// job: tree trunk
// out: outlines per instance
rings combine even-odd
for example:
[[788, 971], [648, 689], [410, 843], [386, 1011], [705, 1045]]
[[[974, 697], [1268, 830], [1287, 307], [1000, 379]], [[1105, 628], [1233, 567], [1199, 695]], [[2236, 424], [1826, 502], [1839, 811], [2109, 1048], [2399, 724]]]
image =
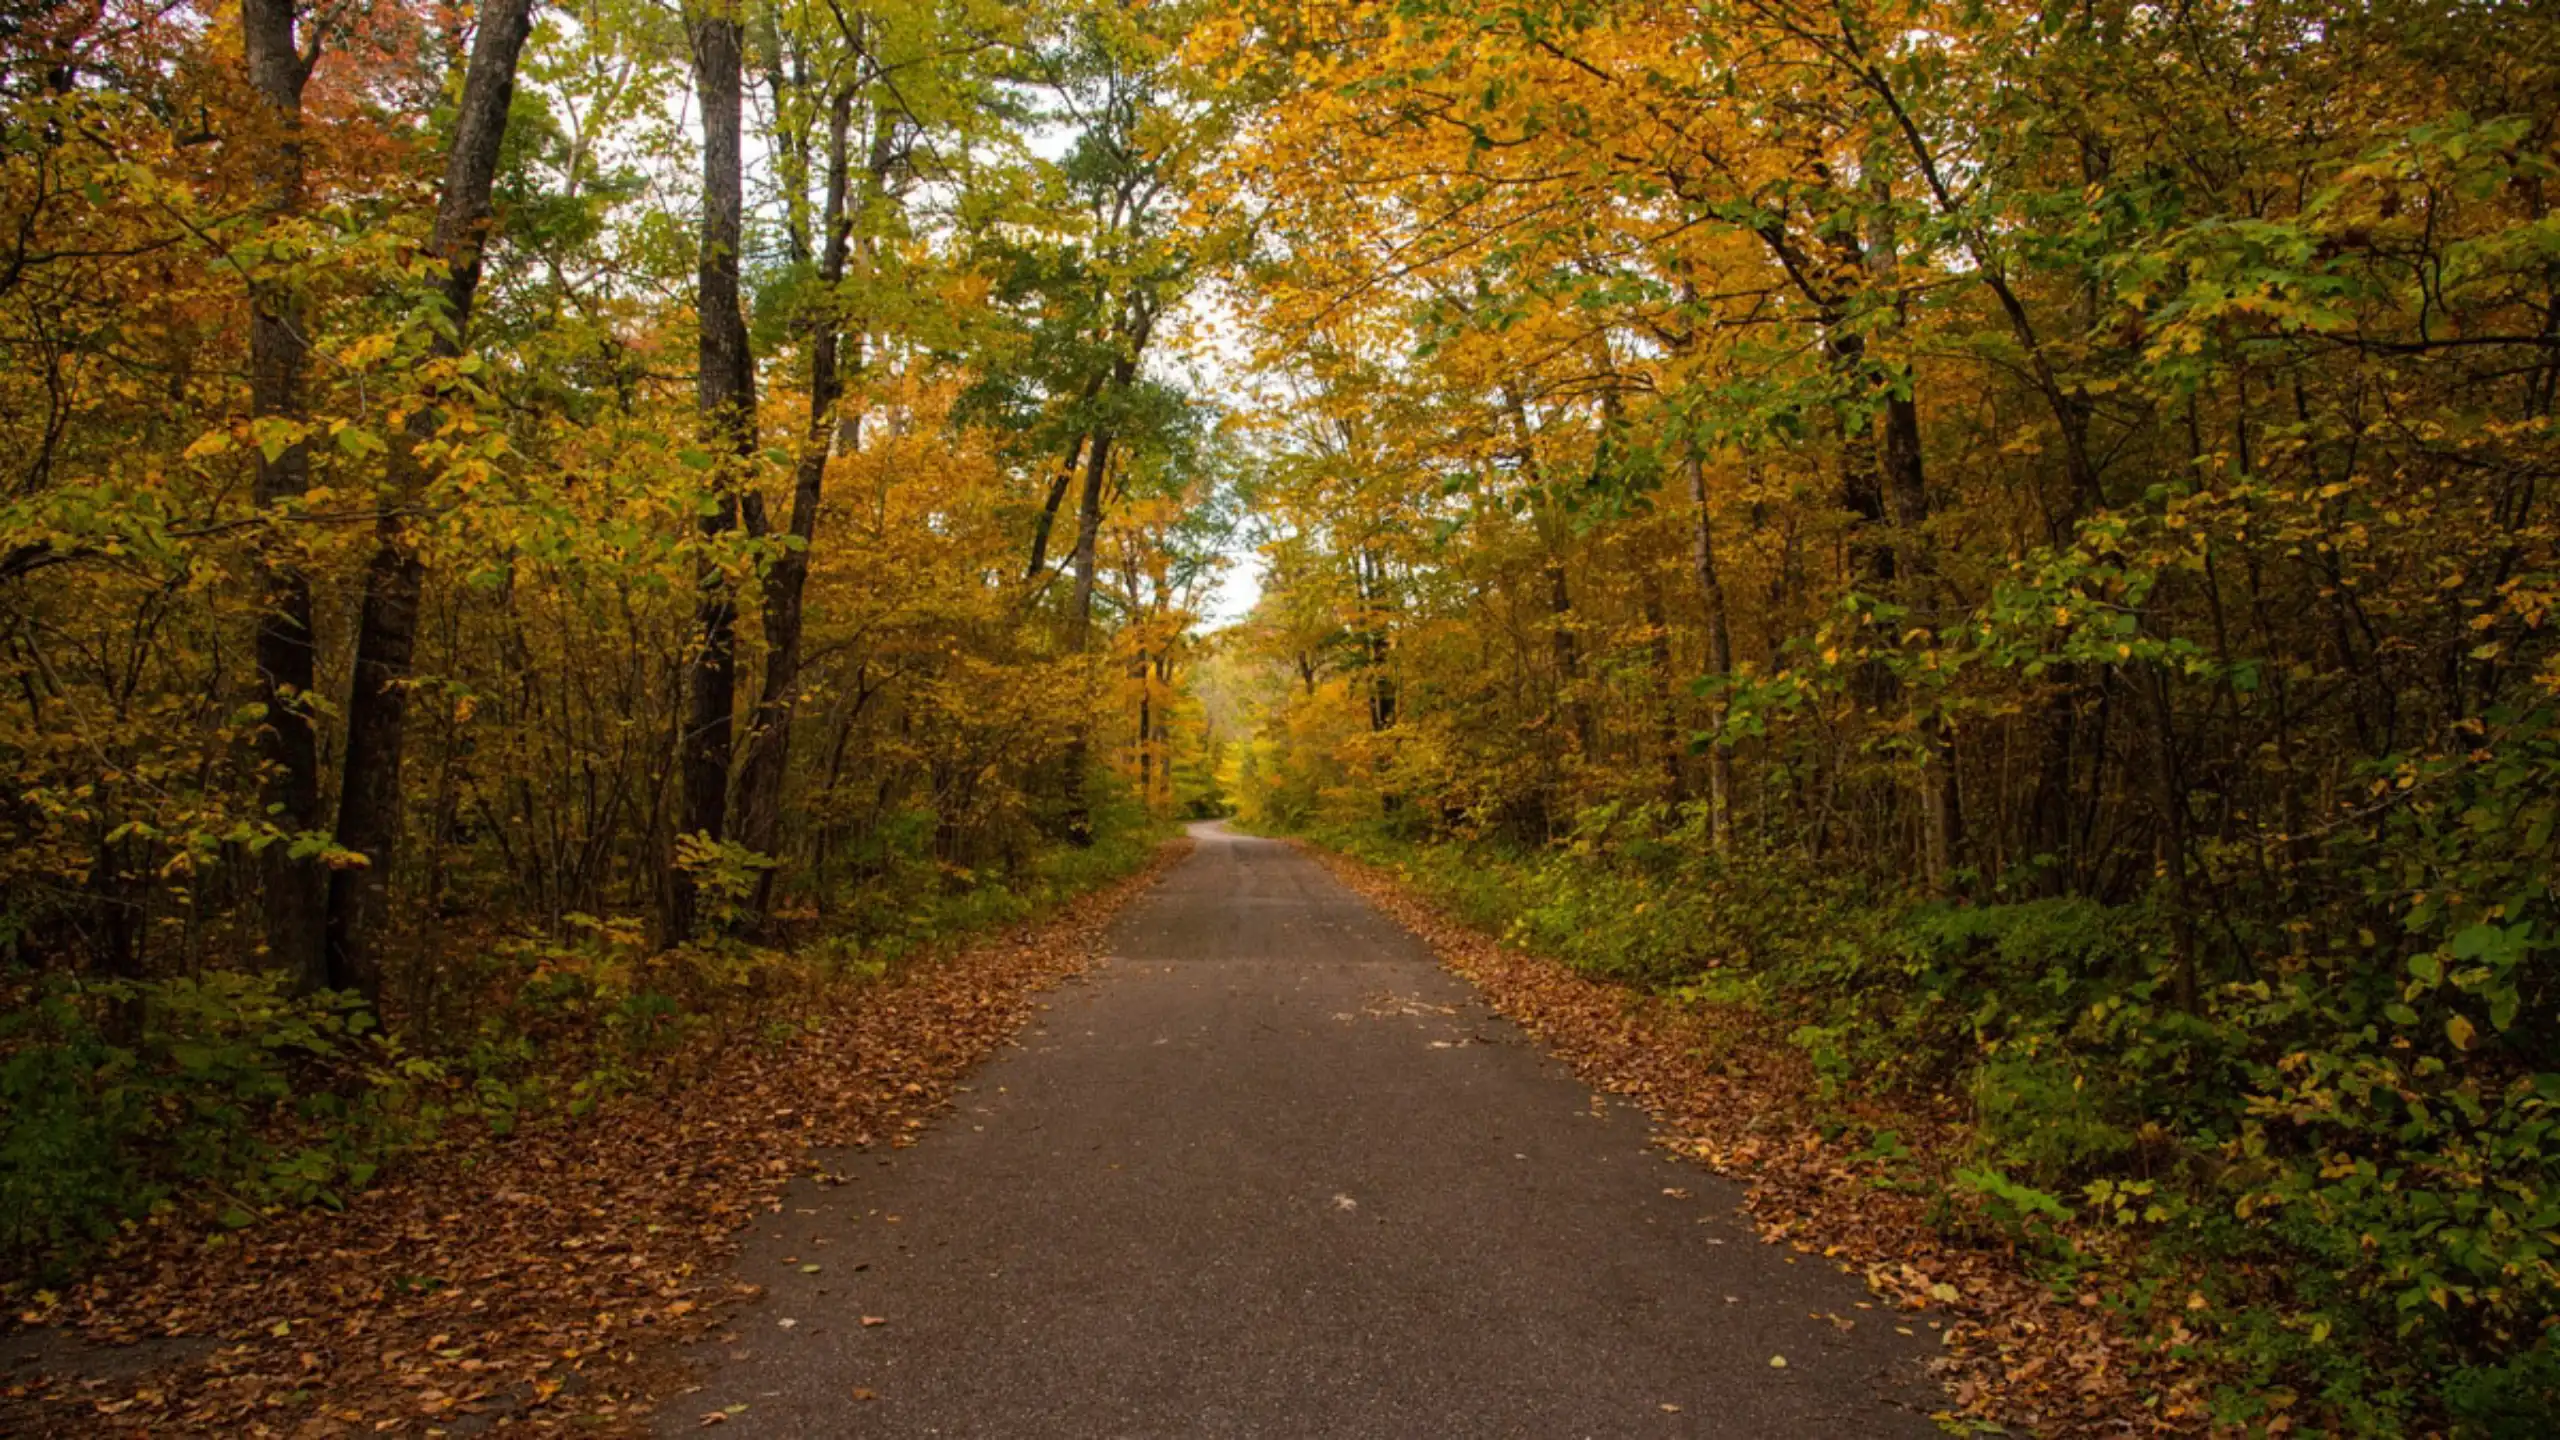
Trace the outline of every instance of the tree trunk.
[[1717, 689], [1709, 710], [1711, 737], [1707, 757], [1710, 841], [1719, 855], [1730, 850], [1732, 762], [1731, 747], [1723, 732], [1730, 701], [1724, 689], [1732, 673], [1732, 652], [1728, 606], [1713, 545], [1712, 515], [1701, 457], [1692, 451], [1685, 462], [1694, 510], [1693, 560], [1706, 611], [1706, 676]]
[[[423, 404], [410, 412], [388, 458], [376, 552], [368, 567], [358, 632], [337, 827], [338, 844], [365, 856], [365, 866], [332, 872], [327, 890], [328, 983], [378, 1004], [383, 987], [377, 934], [385, 916], [399, 828], [400, 774], [424, 568], [408, 529], [408, 513], [421, 500], [427, 482], [423, 448], [432, 442], [441, 420], [438, 410]], [[438, 287], [447, 322], [430, 340], [429, 355], [447, 360], [460, 356], [480, 274], [494, 180], [521, 51], [529, 32], [533, 0], [490, 0], [483, 6], [466, 75], [429, 251], [446, 269]]]
[[2134, 677], [2150, 704], [2152, 727], [2151, 791], [2158, 828], [2156, 846], [2160, 868], [2167, 882], [2175, 996], [2182, 1011], [2196, 1014], [2200, 1004], [2195, 926], [2195, 909], [2190, 876], [2185, 789], [2178, 772], [2174, 710], [2168, 670], [2155, 662], [2139, 666]]
[[1157, 653], [1152, 666], [1152, 678], [1155, 692], [1166, 696], [1168, 700], [1154, 710], [1154, 737], [1159, 758], [1158, 779], [1163, 801], [1162, 813], [1170, 813], [1174, 800], [1174, 742], [1171, 711], [1173, 651], [1169, 645]]
[[1543, 565], [1550, 622], [1549, 643], [1568, 720], [1580, 754], [1588, 761], [1596, 761], [1597, 734], [1594, 711], [1580, 684], [1582, 671], [1579, 640], [1573, 627], [1572, 606], [1566, 569], [1562, 557], [1551, 553]]
[[[755, 424], [752, 362], [740, 298], [742, 215], [741, 131], [742, 91], [741, 28], [733, 0], [715, 0], [730, 7], [691, 16], [689, 26], [703, 135], [703, 206], [697, 305], [699, 317], [697, 409], [712, 459], [713, 503], [699, 525], [711, 549], [738, 525], [740, 480], [754, 452]], [[680, 757], [682, 800], [678, 833], [716, 842], [725, 838], [736, 690], [735, 599], [715, 555], [707, 552], [697, 567], [697, 649], [693, 657]], [[670, 878], [666, 938], [679, 944], [694, 934], [699, 904], [694, 877], [679, 865]]]
[[1647, 627], [1647, 650], [1655, 691], [1656, 741], [1663, 773], [1664, 801], [1675, 807], [1686, 798], [1686, 782], [1681, 761], [1683, 748], [1679, 736], [1678, 710], [1668, 618], [1658, 575], [1647, 565], [1642, 584], [1643, 612]]
[[[1058, 511], [1074, 480], [1078, 462], [1089, 437], [1080, 431], [1072, 441], [1060, 468], [1053, 480], [1035, 527], [1032, 549], [1025, 574], [1025, 580], [1037, 580], [1045, 567]], [[1078, 396], [1075, 409], [1080, 411], [1090, 406], [1115, 371], [1104, 368], [1090, 378]]]
[[[1075, 579], [1070, 605], [1068, 638], [1071, 651], [1079, 656], [1087, 652], [1091, 637], [1091, 616], [1104, 483], [1113, 437], [1106, 429], [1093, 436], [1080, 503], [1076, 546], [1071, 559]], [[1065, 752], [1068, 839], [1076, 845], [1090, 845], [1093, 835], [1087, 771], [1090, 761], [1090, 736], [1086, 726], [1080, 722]]]
[[1593, 714], [1586, 698], [1580, 694], [1580, 649], [1572, 624], [1572, 609], [1568, 579], [1561, 552], [1562, 540], [1550, 514], [1547, 477], [1536, 453], [1536, 437], [1519, 392], [1506, 382], [1501, 388], [1501, 396], [1513, 428], [1520, 462], [1536, 490], [1531, 512], [1546, 553], [1542, 568], [1550, 620], [1549, 649], [1556, 672], [1558, 699], [1567, 713], [1569, 726], [1585, 759], [1595, 759], [1596, 734]]
[[[1909, 366], [1895, 358], [1885, 366], [1891, 382], [1885, 396], [1878, 450], [1882, 497], [1893, 527], [1893, 571], [1913, 624], [1927, 633], [1929, 645], [1936, 645], [1934, 557], [1929, 554], [1925, 530], [1928, 508], [1919, 415]], [[1925, 883], [1933, 890], [1946, 887], [1961, 837], [1952, 734], [1933, 702], [1924, 699], [1925, 710], [1917, 717], [1921, 744], [1922, 869]], [[1870, 171], [1871, 208], [1865, 256], [1870, 278], [1887, 303], [1884, 335], [1898, 338], [1903, 322], [1898, 237], [1888, 176], [1880, 163]]]
[[[1374, 734], [1394, 727], [1398, 714], [1398, 693], [1390, 665], [1391, 653], [1385, 613], [1388, 598], [1385, 565], [1364, 548], [1353, 554], [1355, 585], [1361, 604], [1359, 626], [1365, 661], [1370, 729]], [[1389, 810], [1396, 808], [1396, 796], [1386, 795]]]
[[[764, 673], [750, 723], [748, 755], [741, 778], [739, 837], [748, 848], [769, 856], [777, 854], [782, 792], [801, 660], [805, 590], [842, 384], [838, 354], [844, 322], [835, 295], [846, 271], [850, 242], [847, 141], [854, 94], [849, 88], [835, 96], [828, 120], [828, 167], [822, 224], [825, 236], [818, 269], [822, 299], [808, 319], [811, 359], [809, 415], [795, 467], [788, 533], [796, 543], [774, 558], [763, 583], [763, 628], [767, 651]], [[762, 873], [755, 905], [760, 916], [770, 910], [772, 869]], [[856, 335], [854, 364], [859, 367], [861, 338]]]
[[[1079, 507], [1077, 539], [1072, 561], [1075, 579], [1070, 605], [1068, 639], [1073, 654], [1086, 654], [1091, 641], [1091, 617], [1099, 534], [1108, 464], [1115, 437], [1107, 425], [1098, 425], [1093, 434]], [[1080, 724], [1066, 752], [1067, 823], [1070, 840], [1079, 845], [1089, 844], [1093, 836], [1087, 778], [1091, 746], [1087, 728]], [[1138, 364], [1151, 335], [1153, 314], [1142, 314], [1128, 327], [1129, 347], [1111, 366], [1106, 384], [1098, 389], [1088, 385], [1088, 396], [1124, 390], [1134, 381]]]
[[[261, 851], [267, 962], [300, 991], [325, 984], [325, 873], [317, 857], [294, 857], [295, 841], [322, 826], [317, 739], [309, 705], [317, 674], [310, 581], [281, 530], [282, 514], [308, 491], [310, 469], [307, 445], [297, 436], [270, 455], [258, 448], [252, 500], [270, 527], [255, 551], [262, 606], [253, 647], [265, 717], [259, 731], [263, 802], [270, 822], [285, 835]], [[320, 50], [316, 33], [297, 50], [294, 0], [242, 0], [241, 19], [248, 78], [277, 129], [274, 144], [258, 158], [259, 210], [270, 227], [300, 212], [305, 186], [301, 126], [302, 94]], [[306, 421], [303, 375], [308, 353], [308, 314], [289, 281], [252, 281], [249, 343], [252, 421], [298, 426]]]
[[1155, 781], [1153, 730], [1155, 716], [1151, 681], [1153, 673], [1148, 653], [1141, 647], [1136, 656], [1134, 675], [1139, 683], [1137, 730], [1141, 803], [1153, 809]]
[[1049, 547], [1054, 530], [1056, 517], [1066, 495], [1073, 484], [1086, 437], [1079, 433], [1071, 443], [1061, 467], [1054, 476], [1043, 507], [1035, 524], [1032, 548], [1024, 577], [1026, 581], [1038, 579], [1046, 567]]
[[1071, 650], [1079, 654], [1086, 652], [1090, 643], [1092, 605], [1095, 587], [1099, 531], [1102, 519], [1104, 488], [1114, 437], [1106, 429], [1093, 436], [1079, 506], [1076, 544], [1072, 557], [1074, 580], [1069, 617], [1069, 641]]

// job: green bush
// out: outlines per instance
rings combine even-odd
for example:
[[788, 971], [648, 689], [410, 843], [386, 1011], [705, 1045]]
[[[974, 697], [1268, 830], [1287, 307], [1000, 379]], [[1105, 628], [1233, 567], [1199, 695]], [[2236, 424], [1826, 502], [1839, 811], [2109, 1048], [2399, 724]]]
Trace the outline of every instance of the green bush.
[[0, 1268], [48, 1279], [60, 1277], [131, 1222], [188, 1188], [226, 1197], [225, 1220], [245, 1225], [259, 1206], [283, 1203], [339, 1204], [432, 1115], [416, 1104], [415, 1083], [435, 1074], [373, 1033], [369, 1015], [341, 996], [290, 997], [272, 975], [219, 973], [147, 984], [43, 985], [0, 1018]]
[[2097, 1175], [2110, 1174], [2138, 1149], [2135, 1134], [2108, 1112], [2113, 1089], [2103, 1082], [2091, 1086], [2086, 1072], [2056, 1058], [2020, 1052], [2004, 1055], [1981, 1064], [1973, 1073], [1971, 1091], [1977, 1126], [1977, 1143], [2002, 1171], [2022, 1177], [2028, 1184], [2061, 1188]]

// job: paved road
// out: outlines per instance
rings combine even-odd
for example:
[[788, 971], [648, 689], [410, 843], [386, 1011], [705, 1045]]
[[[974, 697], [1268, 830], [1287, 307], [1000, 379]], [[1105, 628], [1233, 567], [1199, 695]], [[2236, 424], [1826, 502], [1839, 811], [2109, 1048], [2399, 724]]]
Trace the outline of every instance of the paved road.
[[1905, 1338], [1856, 1281], [1817, 1260], [1759, 1244], [1734, 1213], [1734, 1189], [1648, 1150], [1641, 1116], [1597, 1099], [1433, 962], [1420, 944], [1291, 848], [1202, 826], [1196, 853], [1122, 915], [1102, 969], [1057, 993], [1022, 1045], [993, 1060], [914, 1148], [834, 1158], [845, 1184], [800, 1186], [748, 1242], [741, 1273], [769, 1292], [703, 1354], [705, 1388], [662, 1412], [671, 1436], [732, 1405], [725, 1435], [1069, 1437], [1926, 1436], [1915, 1376], [1932, 1334]]

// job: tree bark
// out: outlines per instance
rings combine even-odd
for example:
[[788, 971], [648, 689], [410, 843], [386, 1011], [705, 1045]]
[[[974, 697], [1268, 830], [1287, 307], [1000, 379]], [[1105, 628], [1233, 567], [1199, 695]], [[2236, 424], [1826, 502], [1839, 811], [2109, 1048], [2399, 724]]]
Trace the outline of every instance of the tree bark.
[[[1903, 601], [1932, 646], [1936, 643], [1934, 561], [1925, 539], [1928, 506], [1919, 416], [1909, 366], [1893, 359], [1883, 369], [1888, 378], [1878, 448], [1882, 498], [1892, 523], [1893, 569]], [[1947, 885], [1961, 838], [1952, 733], [1933, 705], [1917, 718], [1921, 747], [1922, 866], [1925, 883], [1934, 890]], [[1889, 180], [1880, 163], [1869, 172], [1870, 212], [1865, 257], [1870, 279], [1887, 307], [1884, 333], [1898, 338], [1903, 321], [1898, 239]]]
[[[713, 502], [699, 524], [708, 550], [697, 567], [696, 650], [693, 657], [680, 759], [682, 798], [678, 833], [716, 842], [726, 838], [729, 772], [734, 745], [736, 600], [714, 550], [739, 522], [739, 481], [753, 454], [755, 431], [753, 368], [740, 296], [742, 67], [741, 28], [734, 0], [713, 0], [720, 7], [693, 14], [688, 23], [703, 133], [703, 207], [697, 299], [698, 325], [697, 411], [712, 458]], [[697, 928], [698, 894], [693, 876], [679, 865], [670, 877], [665, 928], [669, 942], [687, 941]]]
[[1072, 441], [1062, 464], [1054, 476], [1043, 507], [1036, 521], [1031, 551], [1024, 577], [1026, 581], [1037, 580], [1045, 568], [1057, 514], [1074, 480], [1087, 437], [1080, 433]]
[[[1077, 537], [1072, 559], [1074, 583], [1070, 604], [1068, 639], [1071, 651], [1080, 656], [1089, 650], [1098, 543], [1108, 464], [1116, 438], [1107, 423], [1098, 422], [1092, 436], [1079, 508]], [[1067, 825], [1070, 840], [1077, 845], [1089, 844], [1093, 836], [1087, 778], [1091, 745], [1086, 727], [1080, 724], [1066, 749]], [[1154, 314], [1141, 311], [1127, 330], [1130, 344], [1107, 371], [1109, 378], [1098, 391], [1089, 385], [1088, 396], [1125, 390], [1133, 382], [1152, 329]]]
[[[310, 465], [307, 447], [298, 435], [271, 454], [258, 447], [252, 501], [271, 525], [255, 551], [262, 607], [253, 644], [264, 718], [258, 736], [264, 771], [261, 797], [270, 822], [287, 838], [271, 841], [261, 853], [267, 963], [301, 991], [326, 984], [325, 933], [326, 876], [318, 857], [292, 855], [298, 838], [322, 828], [317, 736], [308, 703], [317, 678], [311, 583], [276, 521], [309, 490]], [[304, 199], [305, 163], [301, 137], [302, 95], [320, 50], [316, 33], [297, 46], [295, 0], [242, 0], [241, 21], [248, 78], [277, 130], [273, 146], [258, 157], [259, 211], [271, 230], [299, 213]], [[298, 426], [307, 420], [302, 378], [308, 357], [307, 311], [289, 281], [253, 280], [249, 334], [252, 421]]]
[[2157, 825], [2156, 848], [2160, 870], [2167, 883], [2175, 996], [2182, 1011], [2197, 1014], [2200, 1002], [2194, 896], [2190, 873], [2186, 794], [2178, 768], [2174, 706], [2167, 667], [2155, 662], [2138, 666], [2134, 676], [2147, 701], [2153, 728], [2150, 785]]
[[[843, 381], [838, 362], [844, 319], [834, 293], [843, 282], [850, 248], [848, 135], [854, 94], [849, 88], [835, 96], [828, 119], [826, 190], [822, 215], [824, 235], [817, 273], [823, 298], [808, 319], [811, 360], [809, 415], [796, 461], [788, 533], [795, 543], [773, 559], [763, 583], [763, 628], [767, 652], [764, 672], [750, 722], [748, 755], [741, 777], [739, 835], [743, 844], [768, 856], [776, 854], [790, 728], [801, 664], [805, 590]], [[758, 914], [770, 911], [772, 870], [766, 870], [757, 893]], [[855, 365], [859, 367], [861, 339], [855, 336]]]
[[[385, 916], [399, 828], [401, 768], [424, 569], [409, 528], [409, 514], [426, 490], [425, 451], [442, 419], [437, 408], [423, 404], [410, 412], [389, 453], [376, 552], [368, 567], [359, 623], [337, 826], [337, 843], [366, 857], [363, 867], [336, 870], [328, 877], [327, 983], [378, 1003], [383, 987], [377, 935]], [[466, 73], [429, 251], [446, 269], [437, 287], [446, 320], [429, 342], [429, 356], [446, 361], [461, 356], [481, 270], [494, 178], [534, 0], [490, 0], [483, 6]]]
[[1534, 488], [1532, 515], [1546, 553], [1541, 566], [1550, 621], [1549, 650], [1556, 672], [1557, 695], [1584, 759], [1595, 759], [1596, 729], [1592, 708], [1580, 691], [1581, 664], [1579, 643], [1573, 627], [1570, 588], [1562, 554], [1562, 539], [1551, 517], [1546, 473], [1536, 454], [1536, 437], [1519, 391], [1506, 382], [1499, 391], [1511, 424], [1521, 464]]
[[1667, 805], [1676, 806], [1686, 798], [1686, 779], [1681, 761], [1683, 749], [1679, 736], [1679, 719], [1668, 616], [1659, 575], [1649, 566], [1645, 566], [1642, 583], [1642, 606], [1647, 628], [1647, 650], [1654, 688], [1656, 739], [1663, 776], [1663, 797]]
[[1702, 459], [1692, 450], [1685, 463], [1694, 510], [1693, 565], [1699, 580], [1706, 616], [1706, 675], [1718, 690], [1709, 710], [1711, 737], [1707, 757], [1710, 844], [1718, 854], [1729, 852], [1731, 835], [1732, 750], [1723, 732], [1730, 701], [1722, 687], [1729, 682], [1733, 664], [1728, 605], [1714, 549], [1712, 516]]
[[1070, 649], [1079, 655], [1089, 650], [1092, 606], [1095, 587], [1098, 544], [1107, 469], [1115, 438], [1107, 429], [1093, 436], [1080, 499], [1076, 543], [1072, 558], [1074, 581], [1069, 617]]
[[[1070, 604], [1068, 638], [1070, 650], [1078, 656], [1087, 653], [1091, 638], [1091, 616], [1104, 482], [1114, 438], [1107, 429], [1093, 435], [1080, 502], [1076, 545], [1071, 560], [1075, 580]], [[1088, 780], [1091, 741], [1087, 726], [1080, 722], [1064, 754], [1068, 840], [1077, 845], [1091, 844], [1093, 833]]]
[[[1058, 512], [1074, 481], [1080, 457], [1089, 437], [1080, 431], [1072, 440], [1059, 470], [1053, 480], [1035, 527], [1031, 552], [1025, 575], [1026, 580], [1037, 580], [1045, 568]], [[1105, 368], [1091, 377], [1078, 396], [1075, 409], [1081, 410], [1089, 406], [1112, 376], [1114, 370]]]
[[1374, 734], [1394, 727], [1398, 713], [1398, 695], [1390, 664], [1390, 642], [1386, 624], [1387, 580], [1384, 562], [1363, 546], [1352, 553], [1356, 596], [1360, 602], [1358, 633], [1364, 656], [1368, 694], [1369, 727]]

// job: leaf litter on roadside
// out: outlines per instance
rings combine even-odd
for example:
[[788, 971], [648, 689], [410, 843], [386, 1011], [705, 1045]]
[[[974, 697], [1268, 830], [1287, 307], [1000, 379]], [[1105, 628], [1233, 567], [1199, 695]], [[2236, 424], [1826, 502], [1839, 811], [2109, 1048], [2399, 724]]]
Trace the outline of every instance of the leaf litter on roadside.
[[406, 1164], [338, 1212], [303, 1210], [241, 1232], [175, 1224], [147, 1229], [106, 1266], [21, 1323], [65, 1327], [93, 1346], [122, 1346], [177, 1336], [220, 1338], [211, 1355], [166, 1367], [116, 1367], [116, 1377], [11, 1376], [0, 1390], [0, 1433], [297, 1436], [422, 1433], [474, 1418], [587, 1434], [633, 1432], [682, 1379], [675, 1348], [723, 1323], [723, 1313], [762, 1294], [730, 1276], [741, 1228], [771, 1210], [817, 1146], [908, 1143], [960, 1076], [1020, 1030], [1040, 992], [1092, 963], [1105, 922], [1189, 848], [1176, 841], [1142, 871], [1069, 903], [1056, 915], [838, 994], [786, 1044], [732, 1047], [684, 1087], [609, 1101], [581, 1121], [451, 1142]]
[[[1639, 1102], [1655, 1121], [1657, 1145], [1748, 1184], [1745, 1204], [1762, 1238], [1861, 1272], [1874, 1293], [1907, 1309], [1934, 1307], [1950, 1316], [1931, 1367], [1949, 1394], [1951, 1423], [2061, 1436], [2203, 1432], [2203, 1402], [2172, 1356], [2146, 1355], [2100, 1311], [2055, 1294], [2004, 1252], [1949, 1236], [1929, 1222], [1927, 1196], [1877, 1185], [1881, 1162], [1821, 1133], [1808, 1063], [1752, 1015], [1679, 1005], [1579, 974], [1563, 963], [1512, 950], [1417, 897], [1388, 871], [1309, 843], [1303, 847], [1342, 880], [1426, 942], [1440, 959], [1595, 1088]], [[1869, 1117], [1900, 1132], [1914, 1155], [1954, 1154], [1960, 1127], [1954, 1114], [1898, 1112]]]

